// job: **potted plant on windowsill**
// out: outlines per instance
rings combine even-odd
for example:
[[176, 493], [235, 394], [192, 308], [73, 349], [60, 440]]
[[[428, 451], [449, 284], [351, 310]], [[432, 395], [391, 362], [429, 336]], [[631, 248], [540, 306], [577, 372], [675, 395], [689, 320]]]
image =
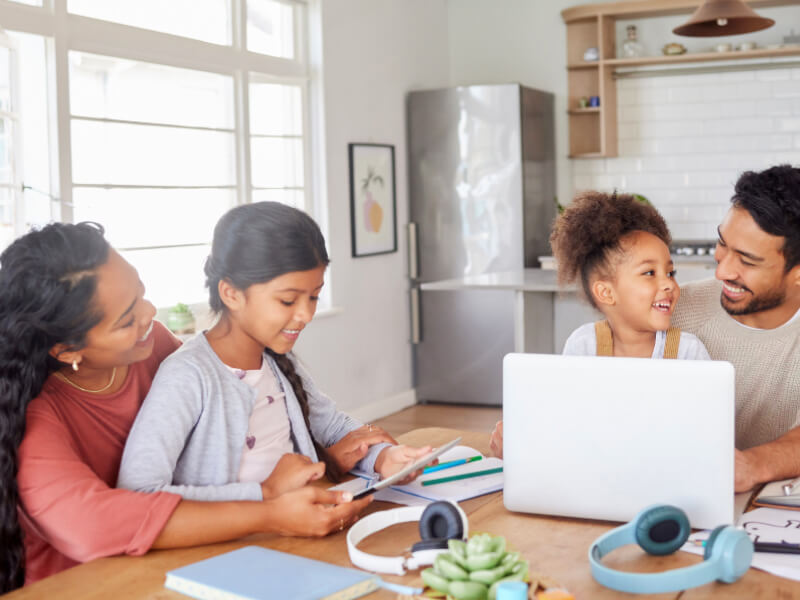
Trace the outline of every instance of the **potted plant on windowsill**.
[[185, 334], [194, 333], [195, 327], [195, 320], [193, 315], [189, 306], [183, 303], [179, 303], [169, 309], [167, 313], [166, 325], [169, 330], [176, 334]]

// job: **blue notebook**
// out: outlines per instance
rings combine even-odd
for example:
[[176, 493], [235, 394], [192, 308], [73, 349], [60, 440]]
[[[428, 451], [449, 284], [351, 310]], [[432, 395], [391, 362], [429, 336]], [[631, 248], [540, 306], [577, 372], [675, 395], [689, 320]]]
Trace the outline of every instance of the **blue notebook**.
[[168, 572], [165, 587], [201, 600], [273, 600], [278, 599], [309, 600], [347, 600], [361, 597], [377, 589], [383, 583], [377, 575], [255, 546], [248, 546]]

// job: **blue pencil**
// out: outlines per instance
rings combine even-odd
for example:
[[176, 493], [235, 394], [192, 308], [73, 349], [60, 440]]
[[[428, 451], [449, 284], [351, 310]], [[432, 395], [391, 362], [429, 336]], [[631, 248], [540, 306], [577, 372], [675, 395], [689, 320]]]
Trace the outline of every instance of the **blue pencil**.
[[423, 469], [423, 473], [425, 474], [437, 471], [472, 462], [482, 459], [481, 455], [473, 457], [448, 461], [434, 465], [428, 466]]

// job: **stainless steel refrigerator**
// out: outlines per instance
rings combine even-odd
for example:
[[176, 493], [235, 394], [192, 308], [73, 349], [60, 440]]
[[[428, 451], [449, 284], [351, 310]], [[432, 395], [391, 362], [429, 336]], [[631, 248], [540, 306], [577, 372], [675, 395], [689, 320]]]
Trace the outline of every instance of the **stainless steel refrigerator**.
[[514, 84], [467, 86], [448, 89], [410, 92], [407, 98], [410, 203], [409, 258], [415, 386], [419, 401], [498, 405], [502, 402], [502, 358], [513, 349], [514, 296], [512, 291], [420, 291], [421, 283], [538, 266], [537, 256], [550, 254], [548, 236], [555, 213], [555, 193], [553, 95]]

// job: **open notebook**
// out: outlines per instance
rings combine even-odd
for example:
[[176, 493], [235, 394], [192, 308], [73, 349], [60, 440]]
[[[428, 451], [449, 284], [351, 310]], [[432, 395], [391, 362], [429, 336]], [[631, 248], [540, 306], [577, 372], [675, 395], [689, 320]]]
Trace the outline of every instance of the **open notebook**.
[[[409, 484], [391, 486], [375, 493], [375, 499], [383, 501], [412, 506], [426, 504], [432, 501], [447, 500], [457, 502], [504, 489], [502, 472], [426, 486], [422, 485], [424, 481], [454, 476], [503, 467], [503, 460], [491, 457], [486, 457], [476, 450], [467, 446], [456, 446], [442, 454], [439, 458], [440, 463], [477, 456], [483, 456], [480, 460], [422, 475]], [[330, 488], [336, 490], [346, 490], [355, 493], [370, 485], [372, 481], [366, 474], [353, 471], [357, 478]]]

